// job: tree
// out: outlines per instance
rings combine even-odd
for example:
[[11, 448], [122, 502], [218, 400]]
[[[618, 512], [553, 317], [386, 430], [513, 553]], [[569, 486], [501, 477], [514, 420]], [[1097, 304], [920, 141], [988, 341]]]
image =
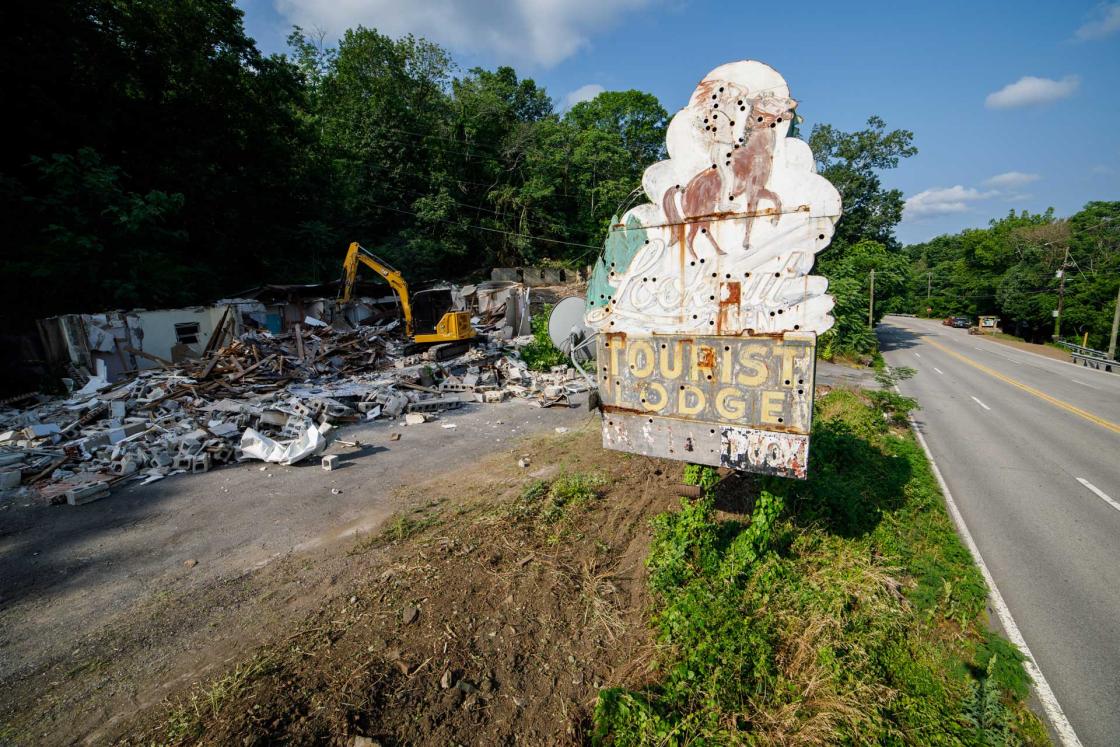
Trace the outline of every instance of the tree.
[[626, 91], [608, 91], [598, 94], [594, 99], [577, 103], [565, 114], [565, 120], [582, 130], [595, 129], [618, 136], [621, 146], [629, 155], [633, 175], [639, 178], [646, 167], [655, 162], [665, 158], [665, 136], [669, 118], [666, 111], [652, 94], [631, 89]]
[[834, 257], [843, 254], [846, 248], [864, 240], [875, 241], [892, 250], [900, 248], [893, 231], [901, 220], [904, 201], [900, 190], [883, 188], [878, 171], [897, 168], [901, 159], [916, 155], [917, 149], [912, 143], [914, 137], [912, 131], [899, 129], [887, 131], [885, 122], [877, 116], [870, 116], [865, 129], [854, 132], [843, 132], [827, 124], [816, 125], [812, 131], [809, 142], [817, 163], [818, 172], [827, 178], [841, 193], [843, 214], [831, 243], [829, 255]]

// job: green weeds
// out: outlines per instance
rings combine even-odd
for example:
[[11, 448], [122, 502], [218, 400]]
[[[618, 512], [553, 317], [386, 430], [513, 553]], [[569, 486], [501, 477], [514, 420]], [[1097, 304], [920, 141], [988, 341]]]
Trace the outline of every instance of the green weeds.
[[191, 740], [203, 735], [203, 726], [208, 719], [218, 715], [223, 705], [239, 697], [258, 679], [272, 672], [275, 668], [275, 662], [269, 658], [257, 655], [247, 663], [236, 667], [232, 672], [208, 684], [205, 689], [198, 690], [172, 710], [167, 720], [165, 743], [178, 743]]
[[746, 483], [736, 504], [751, 506], [748, 514], [728, 520], [717, 519], [714, 470], [688, 465], [684, 480], [703, 486], [703, 496], [656, 518], [649, 558], [649, 585], [655, 601], [652, 621], [662, 648], [658, 683], [636, 690], [613, 688], [601, 691], [594, 713], [593, 742], [624, 745], [818, 743], [1003, 745], [1046, 742], [1045, 731], [1023, 703], [1028, 684], [1017, 649], [984, 628], [984, 582], [952, 528], [924, 455], [908, 431], [896, 426], [906, 418], [909, 403], [837, 390], [818, 401], [808, 482], [767, 479]]
[[531, 318], [531, 327], [534, 339], [520, 350], [521, 357], [531, 370], [546, 371], [553, 366], [567, 363], [568, 359], [563, 352], [554, 346], [548, 333], [548, 318], [552, 306], [546, 306], [541, 312]]
[[553, 525], [559, 523], [573, 510], [600, 496], [606, 481], [602, 476], [595, 474], [572, 473], [560, 475], [550, 482], [543, 480], [536, 480], [528, 484], [517, 501], [513, 503], [509, 513], [515, 518], [534, 521], [542, 525]]

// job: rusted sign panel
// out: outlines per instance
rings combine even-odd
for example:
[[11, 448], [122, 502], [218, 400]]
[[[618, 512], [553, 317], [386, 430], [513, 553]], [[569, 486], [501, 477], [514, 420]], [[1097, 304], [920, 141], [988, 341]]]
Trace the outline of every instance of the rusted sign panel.
[[783, 338], [763, 337], [664, 335], [631, 335], [616, 333], [599, 336], [597, 360], [599, 388], [604, 418], [604, 446], [627, 451], [784, 476], [805, 477], [811, 419], [815, 362], [815, 334], [787, 335]]
[[764, 63], [749, 60], [720, 65], [697, 84], [688, 103], [669, 123], [666, 139], [668, 159], [650, 166], [643, 175], [643, 188], [649, 201], [614, 219], [589, 284], [585, 322], [600, 333], [599, 381], [604, 413], [604, 443], [611, 448], [759, 472], [804, 477], [811, 420], [813, 356], [816, 335], [831, 328], [833, 299], [827, 293], [827, 279], [810, 274], [816, 255], [828, 245], [841, 211], [839, 192], [817, 172], [809, 146], [795, 135], [796, 105], [782, 76]]

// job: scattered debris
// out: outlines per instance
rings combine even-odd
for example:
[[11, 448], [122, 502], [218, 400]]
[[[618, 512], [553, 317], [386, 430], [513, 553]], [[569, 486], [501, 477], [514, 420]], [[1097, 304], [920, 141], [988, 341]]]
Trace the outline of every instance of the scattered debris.
[[[521, 285], [494, 283], [463, 290], [483, 312], [476, 320], [479, 344], [456, 358], [437, 361], [431, 351], [419, 351], [404, 338], [398, 322], [339, 329], [309, 317], [279, 335], [254, 327], [236, 337], [229, 333], [217, 338], [229, 343], [208, 345], [202, 355], [157, 361], [159, 367], [139, 369], [131, 378], [115, 382], [72, 365], [71, 393], [65, 397], [24, 396], [17, 399], [20, 409], [0, 404], [0, 490], [53, 503], [83, 504], [105, 497], [117, 482], [132, 479], [147, 484], [175, 474], [202, 473], [221, 465], [254, 459], [288, 466], [325, 452], [332, 427], [379, 419], [403, 419], [405, 425], [418, 425], [437, 418], [438, 413], [476, 403], [499, 403], [514, 398], [545, 407], [569, 403], [568, 396], [591, 389], [588, 379], [577, 369], [559, 365], [546, 372], [531, 372], [516, 351], [532, 338], [509, 336], [525, 331], [528, 303]], [[338, 466], [334, 456], [326, 456], [321, 464], [327, 471]], [[359, 449], [359, 441], [334, 441]], [[457, 425], [448, 421], [440, 426], [451, 431]], [[388, 440], [400, 440], [400, 432], [392, 432]]]
[[410, 606], [405, 607], [402, 614], [402, 620], [405, 625], [411, 624], [418, 619], [420, 612], [416, 606], [408, 605]]

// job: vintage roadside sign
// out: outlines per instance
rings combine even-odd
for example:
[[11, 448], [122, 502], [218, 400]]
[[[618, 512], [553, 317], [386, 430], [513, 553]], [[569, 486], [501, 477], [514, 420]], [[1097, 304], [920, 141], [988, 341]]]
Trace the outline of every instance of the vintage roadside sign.
[[608, 448], [766, 474], [805, 478], [811, 425], [816, 336], [833, 326], [826, 278], [809, 275], [817, 253], [828, 244], [840, 213], [840, 196], [828, 181], [816, 174], [812, 153], [804, 142], [790, 135], [797, 105], [780, 75], [762, 62], [744, 61], [724, 65], [710, 72], [696, 88], [687, 106], [670, 121], [666, 143], [670, 158], [647, 168], [642, 185], [650, 201], [614, 220], [590, 281], [585, 322], [598, 332], [597, 378], [603, 417], [603, 443]]

